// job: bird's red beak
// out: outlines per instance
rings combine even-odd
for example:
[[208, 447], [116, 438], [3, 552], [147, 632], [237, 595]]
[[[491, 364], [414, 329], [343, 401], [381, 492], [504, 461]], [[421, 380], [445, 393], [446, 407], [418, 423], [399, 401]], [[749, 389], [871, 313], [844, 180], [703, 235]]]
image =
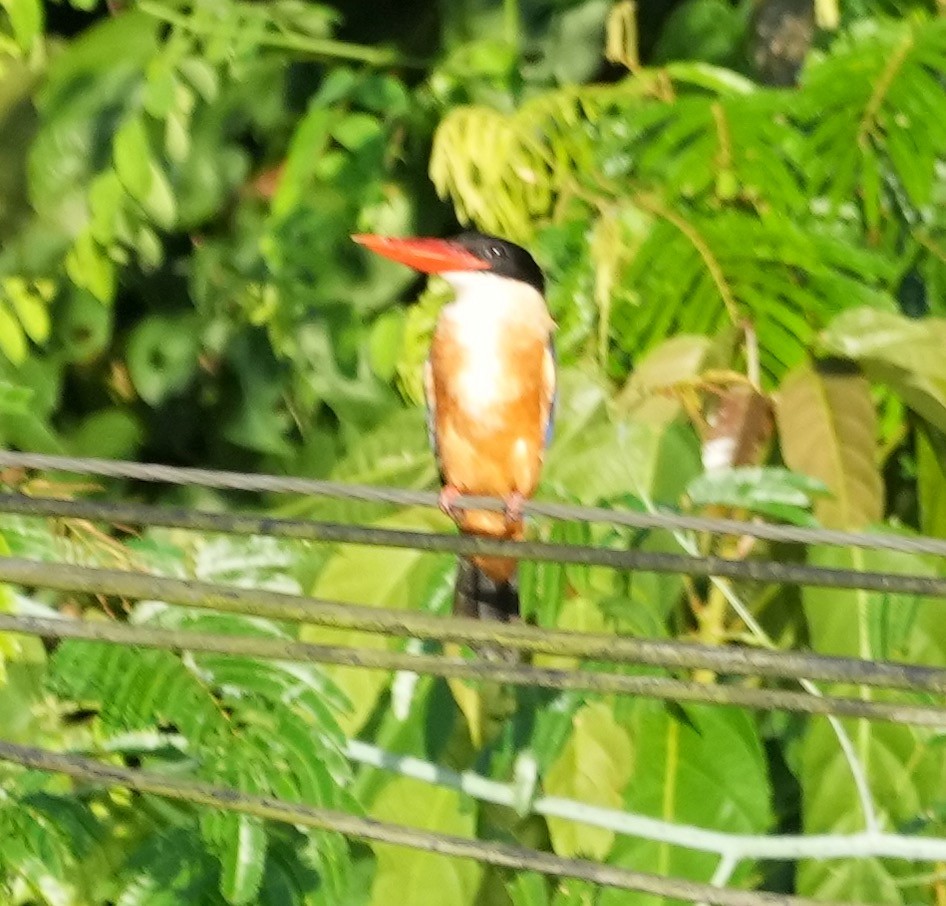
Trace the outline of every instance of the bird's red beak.
[[358, 234], [351, 237], [357, 243], [387, 258], [409, 266], [423, 273], [433, 274], [451, 271], [487, 270], [490, 265], [456, 243], [444, 239], [434, 238], [397, 238], [366, 234]]

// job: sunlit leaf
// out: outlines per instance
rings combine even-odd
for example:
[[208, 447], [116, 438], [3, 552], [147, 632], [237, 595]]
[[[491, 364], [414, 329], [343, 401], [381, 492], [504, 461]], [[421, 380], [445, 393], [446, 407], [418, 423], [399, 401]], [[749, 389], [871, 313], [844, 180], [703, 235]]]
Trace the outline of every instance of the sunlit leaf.
[[[378, 865], [372, 888], [371, 903], [375, 906], [388, 906], [394, 902], [403, 906], [428, 906], [434, 902], [448, 906], [470, 906], [474, 901], [482, 869], [475, 861], [448, 857], [416, 850], [373, 843]], [[371, 806], [370, 813], [377, 820], [408, 824], [428, 831], [472, 838], [475, 832], [476, 808], [457, 792], [404, 777], [397, 777], [387, 784]]]
[[[586, 706], [574, 716], [572, 733], [558, 759], [545, 773], [543, 786], [547, 794], [568, 798], [590, 805], [619, 808], [623, 798], [623, 791], [632, 773], [633, 750], [625, 729], [614, 721], [609, 705], [597, 703]], [[614, 833], [606, 828], [586, 826], [574, 821], [549, 817], [548, 824], [553, 846], [558, 854], [568, 857], [582, 856], [600, 860], [606, 858], [614, 839]]]
[[867, 380], [857, 373], [814, 368], [804, 364], [789, 374], [782, 385], [776, 399], [776, 411], [781, 449], [786, 463], [793, 471], [810, 477], [824, 484], [833, 496], [816, 501], [815, 514], [823, 525], [838, 528], [857, 528], [880, 521], [883, 513], [883, 488], [876, 458], [876, 415]]

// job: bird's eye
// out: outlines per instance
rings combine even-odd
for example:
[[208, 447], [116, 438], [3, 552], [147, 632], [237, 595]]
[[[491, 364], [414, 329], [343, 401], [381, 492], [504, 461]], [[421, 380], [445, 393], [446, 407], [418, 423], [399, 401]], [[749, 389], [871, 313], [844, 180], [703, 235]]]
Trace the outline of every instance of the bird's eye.
[[489, 257], [502, 257], [503, 253], [500, 247], [493, 246], [489, 248], [488, 253]]

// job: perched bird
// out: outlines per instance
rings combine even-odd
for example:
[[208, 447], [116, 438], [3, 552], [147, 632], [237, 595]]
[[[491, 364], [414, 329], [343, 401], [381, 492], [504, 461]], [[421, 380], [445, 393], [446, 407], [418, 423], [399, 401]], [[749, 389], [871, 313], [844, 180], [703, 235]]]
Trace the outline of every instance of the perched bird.
[[[400, 239], [370, 235], [354, 235], [353, 240], [386, 257], [429, 274], [440, 274], [455, 292], [455, 298], [440, 311], [425, 369], [429, 432], [441, 477], [441, 507], [465, 534], [520, 540], [524, 532], [522, 504], [535, 493], [552, 424], [556, 381], [552, 334], [554, 323], [545, 304], [543, 273], [528, 251], [508, 241], [476, 232], [467, 232], [451, 239], [420, 238]], [[518, 614], [516, 562], [508, 558], [475, 556], [460, 562], [453, 609], [460, 615], [506, 620]], [[464, 510], [454, 507], [459, 495], [493, 496], [504, 499], [505, 511]]]

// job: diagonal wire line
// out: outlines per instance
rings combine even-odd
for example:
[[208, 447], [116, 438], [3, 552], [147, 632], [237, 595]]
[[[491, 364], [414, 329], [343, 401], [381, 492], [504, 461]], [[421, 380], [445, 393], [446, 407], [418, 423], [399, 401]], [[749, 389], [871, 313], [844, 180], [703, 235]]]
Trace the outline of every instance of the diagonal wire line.
[[699, 576], [710, 576], [762, 582], [946, 597], [946, 577], [851, 570], [763, 560], [734, 560], [716, 556], [698, 557], [682, 554], [529, 541], [514, 541], [468, 535], [457, 535], [283, 518], [244, 513], [223, 513], [131, 503], [30, 497], [18, 494], [0, 494], [0, 511], [26, 516], [78, 518], [94, 521], [183, 528], [187, 530], [260, 535], [324, 542], [373, 545], [461, 555], [498, 556], [547, 562], [602, 566], [616, 569]]
[[732, 706], [763, 710], [782, 710], [813, 715], [835, 715], [946, 729], [946, 708], [917, 704], [824, 696], [784, 690], [766, 690], [727, 684], [709, 684], [655, 677], [582, 670], [553, 669], [512, 663], [373, 649], [363, 649], [315, 644], [288, 639], [276, 639], [137, 626], [114, 622], [75, 620], [0, 614], [0, 631], [37, 635], [45, 638], [70, 639], [162, 649], [238, 655], [288, 661], [308, 661], [350, 667], [413, 672], [435, 676], [563, 690], [632, 695], [669, 701]]
[[[66, 471], [81, 474], [166, 484], [187, 485], [252, 492], [291, 493], [405, 506], [438, 506], [438, 495], [430, 492], [294, 477], [181, 467], [82, 457], [0, 451], [0, 467]], [[525, 514], [563, 520], [606, 523], [639, 529], [682, 530], [731, 535], [742, 535], [779, 542], [856, 547], [946, 556], [946, 539], [900, 536], [887, 533], [863, 533], [695, 516], [666, 512], [649, 513], [530, 500], [523, 507]], [[493, 498], [465, 497], [456, 501], [457, 508], [501, 510], [504, 502]]]
[[508, 649], [672, 669], [704, 669], [719, 673], [787, 679], [807, 679], [903, 689], [941, 694], [946, 693], [946, 669], [918, 665], [821, 655], [808, 652], [776, 651], [730, 646], [722, 646], [546, 629], [520, 623], [485, 622], [471, 618], [439, 616], [415, 611], [398, 611], [322, 600], [269, 590], [248, 588], [118, 570], [0, 557], [0, 581], [61, 591], [158, 600], [177, 605], [341, 629], [407, 636], [426, 640], [472, 644], [488, 643]]
[[120, 786], [134, 791], [309, 828], [333, 831], [364, 840], [413, 848], [444, 855], [473, 859], [490, 865], [517, 870], [533, 870], [550, 876], [576, 878], [600, 885], [693, 902], [701, 901], [718, 906], [856, 906], [847, 902], [815, 900], [790, 895], [719, 888], [708, 884], [664, 877], [584, 860], [563, 858], [515, 844], [479, 841], [462, 837], [431, 832], [299, 803], [290, 803], [273, 797], [248, 794], [241, 791], [117, 766], [81, 756], [59, 754], [46, 750], [0, 741], [0, 759], [30, 769], [64, 774], [78, 780], [106, 786]]

